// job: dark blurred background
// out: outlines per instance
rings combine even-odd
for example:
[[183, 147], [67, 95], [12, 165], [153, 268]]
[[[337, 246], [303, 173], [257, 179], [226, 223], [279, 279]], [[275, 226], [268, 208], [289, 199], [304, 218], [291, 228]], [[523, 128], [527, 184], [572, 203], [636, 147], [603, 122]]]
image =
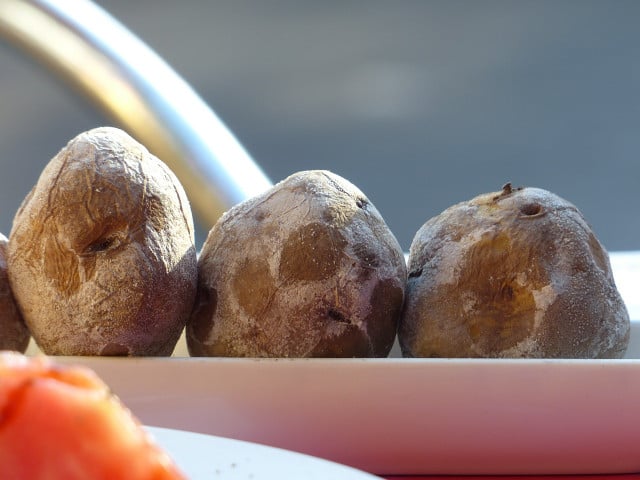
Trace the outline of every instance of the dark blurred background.
[[[98, 0], [99, 4], [116, 16], [168, 61], [216, 111], [275, 182], [300, 169], [330, 169], [358, 185], [379, 209], [405, 250], [423, 222], [452, 204], [501, 187], [506, 182], [549, 189], [578, 205], [608, 250], [640, 250], [639, 180], [640, 176], [640, 1], [541, 0], [375, 1], [292, 1], [266, 0], [238, 1]], [[13, 214], [49, 159], [78, 132], [112, 122], [12, 45], [0, 40], [0, 231], [8, 235]]]

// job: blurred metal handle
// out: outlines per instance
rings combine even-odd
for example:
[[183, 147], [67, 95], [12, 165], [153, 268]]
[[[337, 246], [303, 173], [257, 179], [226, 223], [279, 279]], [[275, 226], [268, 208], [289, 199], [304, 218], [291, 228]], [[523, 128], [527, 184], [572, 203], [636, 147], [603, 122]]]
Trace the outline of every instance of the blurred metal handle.
[[167, 163], [183, 184], [200, 223], [208, 228], [231, 206], [269, 188], [271, 183], [230, 131], [183, 79], [145, 44], [105, 11], [88, 0], [0, 0], [0, 33], [24, 48], [82, 91], [104, 112], [157, 156]]

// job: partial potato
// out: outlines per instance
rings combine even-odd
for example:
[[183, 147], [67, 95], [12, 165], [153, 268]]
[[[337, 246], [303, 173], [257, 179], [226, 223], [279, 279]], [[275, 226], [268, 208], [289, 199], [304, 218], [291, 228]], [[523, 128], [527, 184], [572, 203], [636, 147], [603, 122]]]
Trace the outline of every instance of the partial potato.
[[566, 358], [612, 358], [624, 356], [629, 340], [630, 323], [626, 308], [615, 286], [607, 253], [575, 206], [550, 192], [534, 188], [513, 188], [508, 183], [501, 192], [489, 193], [451, 207], [425, 223], [417, 233], [411, 246], [408, 265], [409, 273], [405, 306], [398, 334], [403, 355], [409, 357], [543, 357]]
[[406, 279], [406, 268], [402, 250], [379, 213], [360, 190], [344, 179], [327, 171], [305, 171], [292, 175], [262, 195], [237, 205], [224, 215], [211, 230], [200, 254], [198, 295], [194, 312], [187, 326], [186, 335], [190, 354], [194, 356], [304, 357], [387, 357], [394, 342]]
[[0, 234], [0, 350], [11, 350], [24, 353], [28, 346], [30, 338], [30, 334], [23, 320], [16, 303], [10, 287], [7, 271], [6, 252], [8, 240], [4, 235]]
[[171, 355], [192, 308], [196, 288], [197, 266], [192, 216], [188, 200], [178, 180], [164, 164], [124, 132], [114, 128], [99, 128], [81, 134], [75, 138], [51, 160], [15, 216], [8, 247], [9, 279], [23, 316], [36, 342], [45, 353], [53, 355]]

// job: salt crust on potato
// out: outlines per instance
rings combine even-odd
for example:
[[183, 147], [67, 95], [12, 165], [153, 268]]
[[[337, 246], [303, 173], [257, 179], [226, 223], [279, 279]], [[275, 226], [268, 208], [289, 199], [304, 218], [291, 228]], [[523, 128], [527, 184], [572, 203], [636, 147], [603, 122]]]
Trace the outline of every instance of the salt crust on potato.
[[263, 194], [240, 204], [228, 211], [211, 230], [200, 254], [198, 292], [195, 309], [186, 331], [190, 354], [196, 356], [300, 357], [387, 357], [394, 342], [406, 279], [406, 268], [402, 250], [379, 213], [361, 191], [344, 179], [327, 171], [306, 171], [294, 174]]
[[168, 167], [127, 134], [119, 129], [104, 127], [84, 132], [72, 140], [45, 167], [38, 181], [15, 215], [8, 248], [9, 279], [22, 314], [37, 344], [45, 353], [53, 355], [170, 355], [184, 327], [195, 298], [197, 267], [192, 215], [186, 195], [178, 180]]
[[425, 223], [417, 232], [410, 248], [405, 306], [398, 334], [403, 355], [409, 357], [538, 357], [561, 358], [618, 358], [624, 355], [629, 341], [630, 321], [625, 305], [615, 285], [608, 255], [581, 214], [575, 206], [554, 194], [538, 188], [513, 188], [508, 183], [502, 191], [482, 195], [451, 207]]

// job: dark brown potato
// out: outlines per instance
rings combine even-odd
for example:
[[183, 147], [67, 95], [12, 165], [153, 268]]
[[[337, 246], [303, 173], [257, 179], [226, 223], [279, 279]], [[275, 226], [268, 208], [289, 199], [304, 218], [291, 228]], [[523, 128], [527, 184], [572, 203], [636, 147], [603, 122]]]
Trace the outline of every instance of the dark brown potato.
[[4, 235], [0, 234], [0, 350], [11, 350], [24, 353], [28, 346], [30, 338], [30, 334], [23, 320], [16, 303], [10, 287], [7, 271], [6, 252], [8, 240]]
[[406, 268], [402, 250], [377, 210], [357, 188], [343, 178], [326, 171], [306, 171], [292, 175], [265, 193], [233, 208], [223, 216], [211, 230], [200, 254], [198, 294], [194, 311], [186, 330], [189, 353], [194, 356], [297, 357], [387, 357], [395, 339], [406, 279]]
[[177, 179], [165, 165], [124, 132], [114, 128], [99, 128], [81, 134], [71, 141], [47, 166], [15, 216], [9, 240], [8, 259], [10, 282], [24, 318], [35, 340], [44, 353], [54, 355], [171, 355], [188, 317], [195, 297], [197, 269], [192, 216], [186, 195]]
[[622, 357], [628, 346], [630, 326], [628, 313], [614, 283], [608, 255], [576, 207], [548, 191], [532, 188], [512, 189], [508, 183], [501, 192], [485, 194], [451, 207], [429, 221], [417, 232], [410, 249], [406, 301], [398, 336], [403, 355], [409, 357], [505, 357], [596, 358]]

